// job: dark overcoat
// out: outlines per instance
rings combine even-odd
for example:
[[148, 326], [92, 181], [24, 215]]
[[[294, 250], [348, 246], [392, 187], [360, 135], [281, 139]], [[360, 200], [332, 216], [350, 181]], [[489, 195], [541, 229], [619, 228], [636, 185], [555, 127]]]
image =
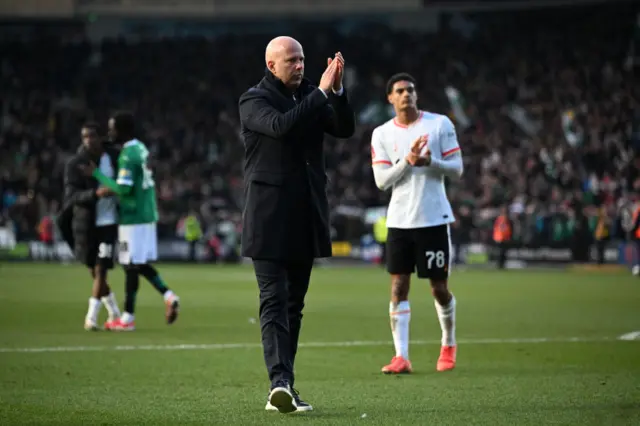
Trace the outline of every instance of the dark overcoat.
[[327, 179], [323, 146], [325, 133], [338, 138], [348, 138], [354, 134], [355, 120], [353, 111], [349, 104], [346, 90], [340, 96], [332, 93], [325, 94], [305, 78], [295, 93], [287, 89], [283, 83], [267, 71], [265, 77], [241, 96], [239, 103], [241, 130], [245, 148], [244, 168], [245, 196], [242, 237], [242, 255], [255, 259], [294, 261], [331, 256], [330, 222], [328, 200], [326, 191]]

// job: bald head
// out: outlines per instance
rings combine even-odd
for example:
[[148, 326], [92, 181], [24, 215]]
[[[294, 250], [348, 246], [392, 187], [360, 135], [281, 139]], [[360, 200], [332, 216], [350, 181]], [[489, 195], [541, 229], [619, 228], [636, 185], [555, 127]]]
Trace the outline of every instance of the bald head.
[[284, 36], [280, 36], [271, 40], [266, 47], [265, 58], [266, 63], [268, 64], [268, 62], [274, 60], [288, 51], [297, 50], [302, 51], [302, 47], [300, 43], [292, 37]]
[[296, 40], [290, 37], [284, 36], [279, 36], [270, 41], [267, 46], [265, 52], [265, 60], [267, 68], [288, 87], [295, 89], [300, 85], [304, 72], [304, 54], [301, 44]]

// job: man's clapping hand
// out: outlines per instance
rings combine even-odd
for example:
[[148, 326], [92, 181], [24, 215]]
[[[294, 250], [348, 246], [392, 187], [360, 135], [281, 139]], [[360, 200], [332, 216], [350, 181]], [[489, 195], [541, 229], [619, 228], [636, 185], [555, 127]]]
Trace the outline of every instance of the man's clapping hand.
[[417, 167], [426, 166], [430, 165], [431, 161], [431, 153], [428, 148], [424, 155], [421, 155], [421, 151], [427, 146], [428, 140], [428, 135], [423, 135], [414, 140], [411, 145], [411, 149], [409, 154], [407, 155], [406, 160], [411, 166]]
[[341, 53], [342, 52], [337, 52], [334, 58], [328, 58], [328, 66], [337, 61], [337, 70], [336, 70], [334, 82], [332, 87], [333, 91], [338, 92], [342, 89], [343, 85], [344, 66], [345, 64], [344, 58]]
[[337, 52], [334, 58], [327, 58], [327, 67], [321, 78], [320, 83], [318, 87], [326, 93], [329, 93], [330, 90], [337, 92], [341, 90], [343, 86], [342, 83], [344, 71], [344, 58], [340, 52]]

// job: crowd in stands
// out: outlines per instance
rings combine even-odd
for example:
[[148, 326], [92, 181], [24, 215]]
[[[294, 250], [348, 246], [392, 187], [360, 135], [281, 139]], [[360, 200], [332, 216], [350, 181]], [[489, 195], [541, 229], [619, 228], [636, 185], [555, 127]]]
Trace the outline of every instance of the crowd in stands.
[[[326, 139], [330, 205], [360, 208], [384, 205], [390, 195], [375, 188], [370, 165], [370, 138], [373, 128], [391, 117], [384, 89], [387, 77], [402, 70], [416, 76], [421, 108], [449, 115], [456, 124], [466, 166], [462, 181], [449, 183], [450, 197], [465, 229], [473, 240], [488, 239], [490, 224], [502, 205], [509, 205], [516, 220], [516, 236], [526, 241], [569, 238], [577, 218], [595, 216], [597, 206], [604, 205], [615, 216], [618, 202], [640, 187], [640, 162], [635, 153], [640, 146], [640, 84], [631, 48], [637, 17], [625, 9], [610, 8], [594, 13], [588, 10], [557, 10], [510, 14], [483, 14], [466, 19], [442, 19], [438, 33], [407, 32], [372, 23], [347, 33], [327, 24], [305, 24], [293, 33], [305, 47], [307, 75], [316, 81], [328, 56], [341, 49], [347, 61], [346, 85], [357, 114], [358, 130], [350, 140]], [[113, 109], [133, 109], [139, 120], [142, 138], [151, 148], [161, 216], [161, 237], [174, 236], [177, 222], [192, 210], [198, 212], [206, 230], [222, 220], [239, 221], [242, 209], [242, 143], [239, 136], [237, 102], [239, 95], [263, 76], [264, 46], [273, 34], [227, 35], [212, 39], [194, 37], [139, 41], [111, 39], [92, 45], [79, 28], [20, 42], [6, 37], [0, 43], [0, 195], [0, 210], [3, 223], [11, 221], [21, 239], [32, 237], [41, 218], [60, 209], [65, 160], [80, 146], [80, 124], [89, 119], [105, 123]]]

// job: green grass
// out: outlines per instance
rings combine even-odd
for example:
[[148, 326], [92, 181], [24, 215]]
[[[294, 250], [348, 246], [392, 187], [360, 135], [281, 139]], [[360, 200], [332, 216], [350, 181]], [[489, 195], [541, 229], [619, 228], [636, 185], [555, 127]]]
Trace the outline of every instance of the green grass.
[[[383, 376], [378, 371], [393, 355], [388, 320], [388, 277], [378, 268], [316, 268], [307, 300], [301, 342], [311, 344], [300, 349], [296, 366], [298, 387], [303, 398], [315, 406], [314, 413], [287, 415], [264, 412], [268, 383], [261, 354], [259, 325], [253, 320], [257, 315], [257, 289], [251, 269], [235, 267], [159, 265], [168, 283], [182, 297], [183, 311], [176, 325], [165, 326], [162, 299], [146, 283], [142, 284], [136, 323], [139, 330], [132, 333], [87, 333], [82, 330], [89, 289], [87, 274], [81, 267], [37, 264], [0, 264], [0, 424], [241, 425], [285, 424], [361, 425], [640, 425], [640, 341], [618, 341], [617, 336], [640, 329], [640, 280], [627, 274], [518, 271], [500, 272], [471, 271], [454, 273], [451, 282], [458, 301], [458, 367], [451, 373], [435, 373], [440, 333], [428, 285], [415, 281], [411, 293], [412, 310], [411, 339], [421, 341], [410, 347], [415, 375], [398, 377]], [[236, 347], [210, 346], [201, 350], [155, 349], [114, 350], [117, 346], [227, 344], [250, 344]], [[53, 352], [16, 352], [10, 348], [101, 348], [96, 350]], [[123, 294], [123, 273], [118, 269], [110, 279], [121, 303]], [[498, 342], [505, 339], [549, 338], [547, 342]], [[319, 342], [335, 343], [361, 341], [361, 346], [313, 345]]]

